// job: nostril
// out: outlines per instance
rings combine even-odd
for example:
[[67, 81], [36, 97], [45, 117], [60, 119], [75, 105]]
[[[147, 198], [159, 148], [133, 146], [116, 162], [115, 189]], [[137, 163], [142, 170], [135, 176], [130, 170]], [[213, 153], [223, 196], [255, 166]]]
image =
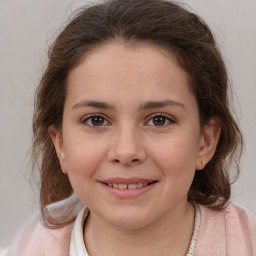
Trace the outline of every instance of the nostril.
[[[139, 159], [133, 159], [130, 161], [130, 163], [136, 163], [139, 162]], [[121, 163], [122, 161], [119, 160], [119, 159], [115, 159], [113, 160], [114, 163]], [[128, 162], [129, 162], [129, 161]]]

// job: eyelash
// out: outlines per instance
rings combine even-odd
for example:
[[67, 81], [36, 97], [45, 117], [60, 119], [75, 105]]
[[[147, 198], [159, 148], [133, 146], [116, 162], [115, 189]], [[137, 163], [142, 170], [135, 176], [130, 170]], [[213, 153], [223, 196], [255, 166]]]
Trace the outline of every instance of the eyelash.
[[[149, 126], [153, 126], [158, 128], [162, 128], [170, 125], [175, 123], [175, 120], [170, 116], [166, 114], [162, 113], [156, 113], [154, 114], [149, 117], [147, 122], [145, 123], [149, 123], [149, 121], [152, 121], [153, 123], [153, 118], [157, 117], [164, 118], [165, 124], [163, 125], [155, 125], [153, 124]], [[166, 124], [166, 121], [168, 121], [168, 124]]]
[[[111, 124], [110, 123], [104, 115], [100, 114], [91, 114], [86, 116], [82, 119], [81, 123], [87, 126], [94, 128], [99, 128], [101, 127], [106, 125], [106, 124], [104, 125], [105, 121], [106, 122], [108, 123], [107, 125]], [[98, 117], [96, 118], [102, 118], [104, 123], [103, 124], [103, 125], [93, 125], [92, 123], [90, 124], [88, 124], [88, 121], [91, 121], [92, 122], [93, 117], [94, 118]]]
[[[153, 126], [158, 128], [162, 128], [170, 125], [175, 123], [174, 119], [168, 115], [163, 113], [156, 113], [148, 117], [147, 122], [144, 124], [147, 126]], [[100, 128], [104, 126], [107, 126], [111, 124], [104, 115], [100, 114], [91, 114], [87, 116], [86, 116], [82, 119], [81, 123], [87, 126], [94, 128]], [[160, 118], [164, 118], [164, 124], [162, 125], [148, 124], [151, 120], [153, 123], [153, 118], [157, 118], [156, 117]], [[102, 124], [98, 125], [93, 125], [92, 123], [92, 119], [94, 118], [101, 118], [103, 122]], [[88, 123], [90, 120], [90, 124]], [[107, 122], [107, 124], [104, 123]], [[168, 122], [168, 124], [165, 123]]]

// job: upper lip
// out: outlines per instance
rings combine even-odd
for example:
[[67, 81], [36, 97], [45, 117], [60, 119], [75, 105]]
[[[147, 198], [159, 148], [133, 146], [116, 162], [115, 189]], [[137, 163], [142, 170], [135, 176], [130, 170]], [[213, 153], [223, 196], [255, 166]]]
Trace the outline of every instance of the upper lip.
[[103, 179], [105, 180], [101, 180], [99, 181], [103, 183], [120, 184], [133, 184], [146, 183], [150, 183], [155, 181], [157, 180], [144, 178], [136, 177], [127, 178], [119, 177], [112, 177], [114, 178]]

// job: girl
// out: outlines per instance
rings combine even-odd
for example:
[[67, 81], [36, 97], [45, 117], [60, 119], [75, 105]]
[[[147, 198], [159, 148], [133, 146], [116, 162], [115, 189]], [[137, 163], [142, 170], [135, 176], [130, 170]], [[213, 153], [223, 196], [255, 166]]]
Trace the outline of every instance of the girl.
[[33, 151], [35, 162], [39, 164], [41, 183], [40, 192], [41, 222], [37, 216], [22, 230], [9, 251], [9, 255], [52, 255], [57, 256], [70, 255], [74, 256], [123, 255], [218, 255], [255, 255], [256, 220], [247, 210], [229, 201], [231, 182], [229, 176], [230, 165], [238, 162], [243, 142], [241, 133], [229, 110], [228, 81], [226, 69], [210, 30], [198, 16], [171, 2], [163, 0], [112, 0], [80, 11], [59, 35], [49, 51], [49, 62], [37, 91], [33, 125], [34, 137]]

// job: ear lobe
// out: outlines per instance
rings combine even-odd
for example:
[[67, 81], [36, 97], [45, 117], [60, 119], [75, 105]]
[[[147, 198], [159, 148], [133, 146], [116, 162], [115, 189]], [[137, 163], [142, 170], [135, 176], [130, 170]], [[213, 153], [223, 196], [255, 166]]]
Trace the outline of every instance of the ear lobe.
[[214, 155], [219, 139], [221, 130], [218, 123], [215, 118], [211, 118], [209, 122], [204, 126], [203, 131], [200, 138], [198, 155], [197, 157], [196, 170], [202, 170], [207, 163], [211, 160]]
[[65, 173], [66, 175], [66, 168], [64, 168], [65, 164], [65, 154], [63, 146], [63, 143], [62, 132], [59, 130], [53, 125], [52, 125], [48, 127], [48, 132], [54, 145], [58, 158], [60, 162], [61, 167], [64, 174]]

